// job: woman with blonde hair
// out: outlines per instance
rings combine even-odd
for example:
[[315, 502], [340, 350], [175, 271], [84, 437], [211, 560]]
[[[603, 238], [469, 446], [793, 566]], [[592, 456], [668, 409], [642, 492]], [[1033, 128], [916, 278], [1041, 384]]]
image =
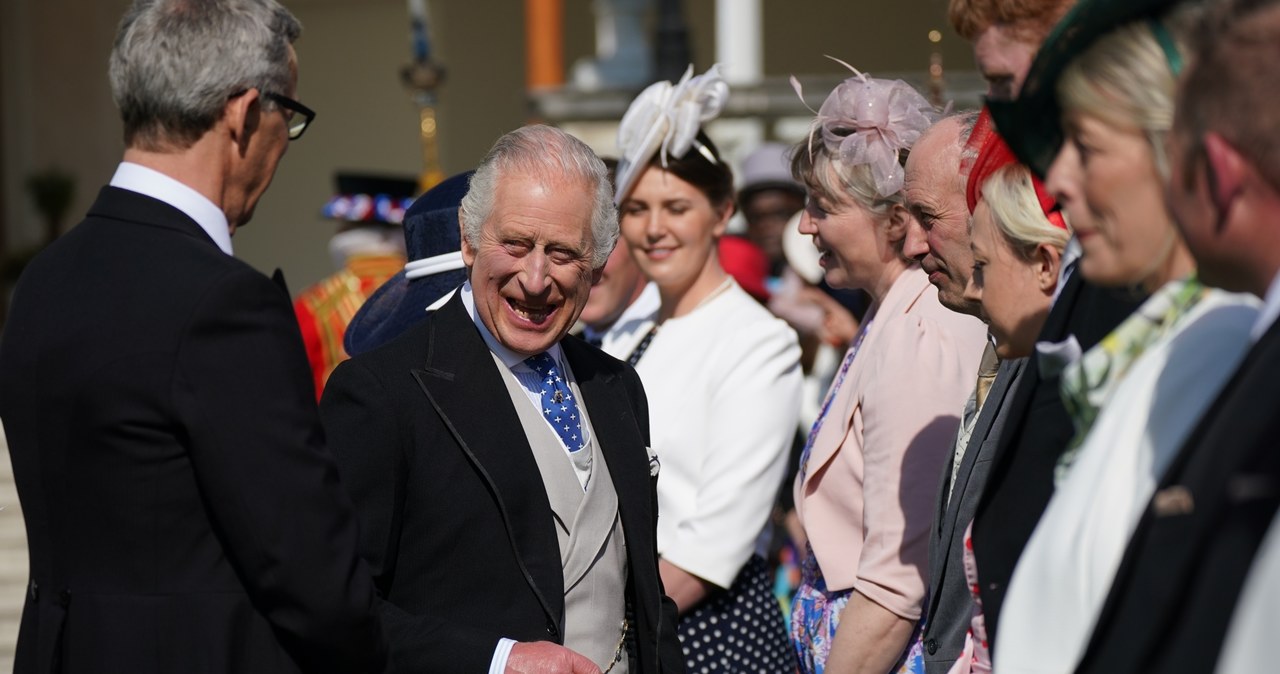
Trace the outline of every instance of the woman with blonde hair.
[[793, 174], [810, 189], [810, 198], [800, 222], [800, 232], [812, 236], [830, 286], [866, 290], [873, 302], [836, 375], [803, 450], [795, 490], [796, 512], [809, 542], [800, 587], [792, 607], [792, 636], [803, 672], [846, 671], [888, 672], [904, 665], [906, 651], [920, 617], [937, 480], [950, 455], [964, 401], [973, 387], [987, 331], [977, 319], [950, 311], [939, 303], [937, 290], [917, 264], [901, 256], [909, 215], [902, 202], [903, 166], [908, 150], [937, 117], [929, 103], [906, 83], [857, 75], [836, 86], [817, 113], [809, 140], [794, 151]]
[[973, 284], [966, 290], [966, 299], [982, 304], [997, 354], [1003, 361], [1033, 355], [1036, 338], [1044, 324], [1058, 288], [1061, 259], [1070, 236], [1064, 219], [1042, 183], [1026, 166], [1019, 163], [1001, 137], [990, 127], [989, 118], [984, 115], [975, 128], [968, 145], [978, 148], [978, 155], [969, 172], [966, 197], [971, 218], [971, 245], [974, 255]]
[[[1150, 294], [1137, 311], [1090, 351], [1062, 360], [1062, 395], [1077, 432], [1058, 463], [1055, 492], [1015, 568], [1003, 605], [993, 656], [997, 672], [1074, 672], [1082, 656], [1129, 539], [1159, 480], [1190, 428], [1213, 399], [1244, 353], [1256, 314], [1255, 299], [1206, 288], [1196, 276], [1193, 261], [1167, 209], [1163, 189], [1169, 172], [1164, 143], [1173, 115], [1173, 96], [1183, 57], [1185, 25], [1197, 15], [1197, 6], [1186, 3], [1169, 11], [1086, 0], [1071, 12], [1043, 47], [1014, 112], [1022, 124], [993, 106], [996, 122], [1012, 148], [1036, 170], [1047, 172], [1046, 184], [1062, 206], [1083, 250], [1078, 272], [1093, 283]], [[1030, 118], [1061, 121], [1061, 127], [1033, 125]]]

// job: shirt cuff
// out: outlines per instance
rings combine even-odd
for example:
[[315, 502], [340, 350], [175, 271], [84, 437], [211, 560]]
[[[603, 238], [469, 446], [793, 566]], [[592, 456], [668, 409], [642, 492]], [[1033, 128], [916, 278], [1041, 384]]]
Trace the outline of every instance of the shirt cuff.
[[501, 638], [496, 646], [492, 660], [488, 672], [490, 674], [505, 674], [507, 663], [512, 648], [517, 642], [511, 639], [505, 638]]

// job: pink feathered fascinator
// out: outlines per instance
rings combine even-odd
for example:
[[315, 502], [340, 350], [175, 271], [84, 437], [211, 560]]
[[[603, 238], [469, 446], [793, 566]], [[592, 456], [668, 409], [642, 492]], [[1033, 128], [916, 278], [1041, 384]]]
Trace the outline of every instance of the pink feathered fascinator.
[[[910, 148], [916, 141], [938, 118], [938, 111], [918, 92], [904, 81], [871, 78], [839, 59], [831, 58], [854, 72], [855, 76], [845, 80], [834, 89], [819, 109], [811, 126], [807, 146], [812, 154], [815, 135], [819, 135], [827, 150], [845, 166], [869, 165], [878, 195], [889, 198], [903, 187], [904, 172], [899, 160], [901, 152]], [[789, 81], [803, 101], [801, 86], [793, 75]]]

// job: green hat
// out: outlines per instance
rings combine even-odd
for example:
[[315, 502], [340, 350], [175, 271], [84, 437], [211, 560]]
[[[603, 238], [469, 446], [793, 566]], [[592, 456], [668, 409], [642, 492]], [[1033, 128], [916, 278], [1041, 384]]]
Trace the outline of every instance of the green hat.
[[[1100, 38], [1125, 25], [1139, 20], [1157, 18], [1184, 1], [1193, 2], [1199, 0], [1081, 0], [1054, 28], [1038, 51], [1017, 99], [1013, 101], [987, 101], [995, 126], [1018, 158], [1043, 180], [1063, 141], [1061, 119], [1062, 115], [1057, 94], [1057, 83], [1066, 67]], [[1181, 65], [1175, 44], [1165, 29], [1156, 22], [1156, 35], [1175, 73]]]

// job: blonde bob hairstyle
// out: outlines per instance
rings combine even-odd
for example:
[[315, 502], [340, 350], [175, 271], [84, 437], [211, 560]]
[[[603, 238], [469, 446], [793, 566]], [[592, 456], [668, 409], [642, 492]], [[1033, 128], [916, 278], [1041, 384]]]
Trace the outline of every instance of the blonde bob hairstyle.
[[1002, 236], [1021, 261], [1028, 262], [1033, 260], [1038, 246], [1045, 245], [1055, 248], [1060, 252], [1064, 249], [1069, 239], [1069, 233], [1064, 229], [1053, 225], [1045, 216], [1033, 185], [1031, 172], [1025, 165], [1013, 163], [996, 170], [981, 187], [981, 194], [991, 213], [993, 221]]
[[[1074, 111], [1096, 117], [1116, 127], [1141, 130], [1147, 136], [1158, 173], [1164, 180], [1169, 178], [1169, 165], [1163, 140], [1172, 125], [1177, 79], [1149, 21], [1143, 20], [1124, 25], [1102, 37], [1065, 68], [1057, 84], [1059, 102], [1063, 112]], [[1199, 14], [1199, 9], [1185, 4], [1158, 20], [1169, 34], [1179, 54], [1187, 54], [1187, 37], [1191, 24]]]
[[[849, 167], [832, 156], [820, 139], [814, 141], [812, 145], [802, 144], [794, 148], [791, 166], [793, 177], [807, 186], [811, 196], [819, 197], [830, 203], [843, 203], [847, 197], [878, 218], [888, 218], [893, 206], [904, 204], [901, 190], [885, 198], [878, 194], [870, 166], [865, 164]], [[904, 166], [909, 151], [902, 150], [899, 157], [899, 163]]]

